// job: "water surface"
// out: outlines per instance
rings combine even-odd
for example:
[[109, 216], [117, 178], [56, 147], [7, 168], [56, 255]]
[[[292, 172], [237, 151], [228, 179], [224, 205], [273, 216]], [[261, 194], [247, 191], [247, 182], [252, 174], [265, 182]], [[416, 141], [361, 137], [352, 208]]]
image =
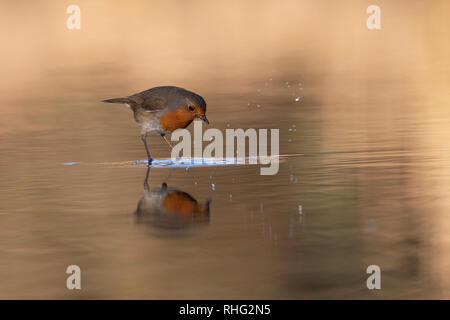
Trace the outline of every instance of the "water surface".
[[[358, 1], [342, 2], [310, 1], [199, 3], [187, 5], [183, 2], [147, 3], [128, 1], [126, 5], [107, 1], [78, 1], [83, 11], [82, 30], [69, 32], [65, 27], [65, 5], [45, 2], [1, 5], [10, 13], [4, 18], [2, 59], [0, 142], [0, 298], [137, 298], [141, 299], [254, 298], [268, 299], [339, 298], [450, 298], [450, 283], [446, 273], [450, 266], [450, 147], [448, 5], [447, 1], [382, 2], [383, 30], [372, 32], [365, 28], [365, 6]], [[284, 158], [276, 176], [260, 176], [260, 165], [156, 166], [149, 171], [148, 189], [144, 189], [147, 167], [136, 161], [146, 156], [130, 111], [119, 105], [101, 104], [102, 99], [127, 95], [158, 85], [177, 84], [202, 94], [208, 102], [208, 118], [214, 128], [280, 128], [280, 155], [302, 154]], [[180, 216], [160, 217], [148, 216], [146, 192], [165, 192], [172, 189], [168, 205], [179, 206]], [[82, 291], [67, 291], [65, 269], [74, 263], [82, 269]], [[366, 286], [366, 267], [379, 264], [382, 272], [382, 289], [370, 291]], [[149, 138], [152, 155], [164, 161], [170, 157], [170, 149], [159, 136]], [[128, 24], [119, 16], [135, 17]], [[147, 19], [145, 13], [151, 11], [153, 19]]]

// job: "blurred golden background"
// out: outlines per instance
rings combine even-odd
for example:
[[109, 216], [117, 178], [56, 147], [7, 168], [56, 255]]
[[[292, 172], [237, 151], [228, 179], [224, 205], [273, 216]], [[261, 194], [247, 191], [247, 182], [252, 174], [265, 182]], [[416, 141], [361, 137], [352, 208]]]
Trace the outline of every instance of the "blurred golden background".
[[[450, 166], [450, 65], [450, 2], [445, 0], [423, 1], [308, 0], [154, 1], [79, 0], [73, 1], [17, 1], [0, 3], [1, 50], [0, 107], [0, 242], [0, 298], [350, 298], [450, 298], [450, 282], [445, 272], [450, 268]], [[252, 167], [177, 169], [169, 181], [202, 201], [211, 196], [211, 225], [188, 238], [152, 236], [131, 222], [131, 213], [142, 192], [143, 169], [101, 167], [97, 163], [139, 160], [145, 157], [131, 113], [123, 107], [101, 104], [102, 99], [129, 95], [159, 85], [177, 85], [200, 93], [208, 101], [208, 117], [215, 128], [280, 128], [280, 153], [303, 153], [304, 157], [283, 163], [276, 177], [262, 177]], [[65, 289], [65, 265], [78, 263], [87, 273], [86, 287], [78, 294]], [[379, 263], [384, 278], [380, 294], [365, 289], [365, 266]], [[66, 25], [68, 5], [77, 4], [81, 10], [81, 30], [68, 30]], [[368, 30], [366, 8], [374, 3], [381, 8], [381, 30]], [[158, 158], [170, 156], [167, 146], [156, 136], [150, 142]], [[153, 185], [161, 185], [169, 172], [154, 169]], [[295, 223], [299, 204], [310, 214], [300, 223]], [[72, 161], [88, 165], [65, 167], [60, 164]], [[211, 190], [212, 180], [219, 188]]]

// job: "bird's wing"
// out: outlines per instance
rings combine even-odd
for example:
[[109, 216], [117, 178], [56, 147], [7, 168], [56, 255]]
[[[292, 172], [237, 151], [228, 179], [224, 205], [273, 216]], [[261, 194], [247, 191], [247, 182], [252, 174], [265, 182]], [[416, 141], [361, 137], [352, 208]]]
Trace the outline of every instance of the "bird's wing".
[[154, 91], [150, 89], [151, 90], [144, 91], [136, 94], [129, 97], [128, 98], [134, 102], [139, 106], [149, 112], [155, 112], [163, 109], [167, 107], [169, 101], [165, 96]]

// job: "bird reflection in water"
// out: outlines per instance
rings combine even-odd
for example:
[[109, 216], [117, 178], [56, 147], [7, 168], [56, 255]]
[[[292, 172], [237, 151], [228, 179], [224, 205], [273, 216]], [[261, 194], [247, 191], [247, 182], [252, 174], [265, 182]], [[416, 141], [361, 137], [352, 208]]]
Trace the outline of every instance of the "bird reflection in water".
[[190, 194], [170, 187], [164, 182], [159, 188], [150, 189], [148, 182], [150, 167], [148, 167], [145, 178], [143, 196], [139, 201], [135, 213], [137, 223], [147, 223], [156, 227], [172, 229], [179, 229], [191, 227], [195, 224], [205, 224], [209, 223], [210, 213], [210, 206], [211, 200], [209, 199], [203, 204], [199, 204]]

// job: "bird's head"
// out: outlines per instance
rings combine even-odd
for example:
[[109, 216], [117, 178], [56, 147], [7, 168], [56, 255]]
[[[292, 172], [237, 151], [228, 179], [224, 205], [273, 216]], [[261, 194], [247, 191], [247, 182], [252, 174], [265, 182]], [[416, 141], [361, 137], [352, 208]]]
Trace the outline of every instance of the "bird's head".
[[169, 111], [164, 112], [160, 119], [160, 124], [163, 129], [170, 132], [174, 131], [174, 130], [187, 127], [191, 122], [197, 118], [202, 119], [206, 124], [210, 124], [206, 116], [206, 103], [204, 99], [200, 96], [192, 92], [185, 93], [176, 100], [176, 108]]
[[204, 99], [200, 96], [196, 94], [192, 93], [192, 94], [185, 98], [185, 103], [180, 104], [180, 108], [189, 113], [192, 119], [198, 118], [205, 122], [206, 124], [210, 124], [206, 116], [206, 103]]

